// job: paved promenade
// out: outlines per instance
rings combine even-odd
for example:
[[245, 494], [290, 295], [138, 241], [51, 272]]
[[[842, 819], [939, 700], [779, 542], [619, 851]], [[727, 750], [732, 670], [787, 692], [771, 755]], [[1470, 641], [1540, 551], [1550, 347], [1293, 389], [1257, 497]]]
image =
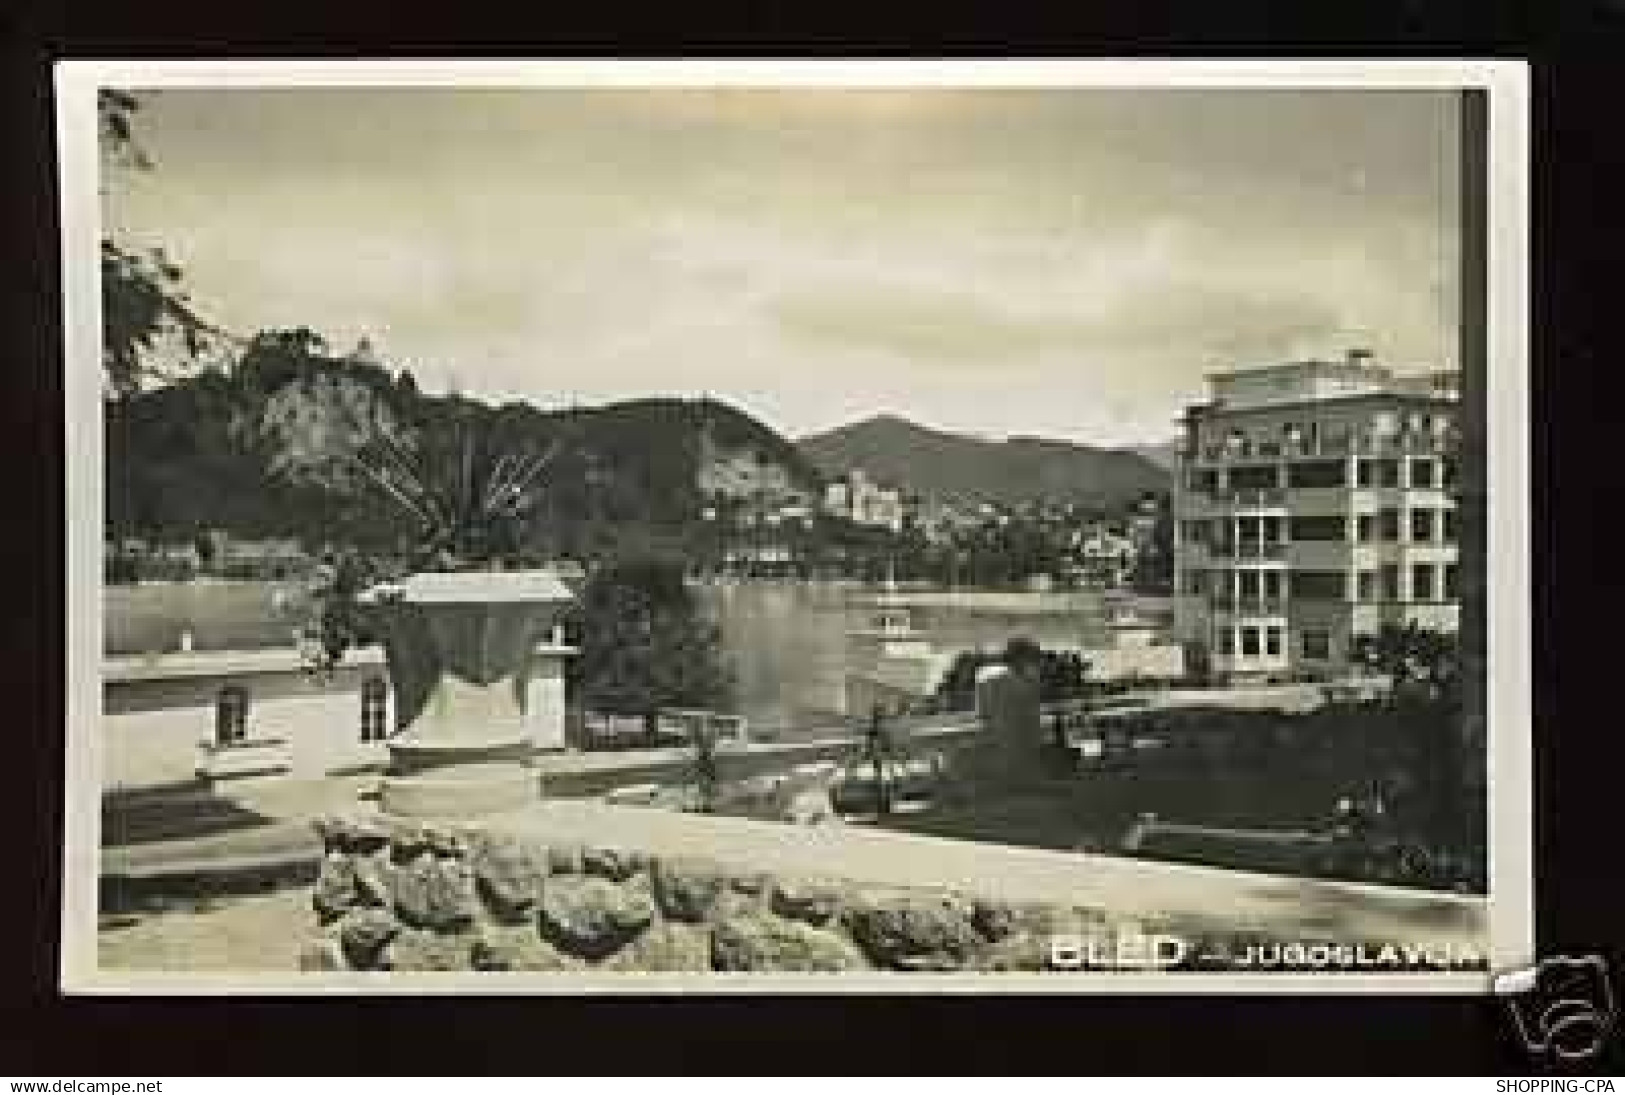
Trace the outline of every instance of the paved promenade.
[[[321, 849], [309, 822], [320, 814], [364, 807], [378, 786], [380, 772], [313, 778], [290, 777], [228, 785], [217, 793], [197, 786], [174, 785], [125, 790], [103, 797], [101, 874], [132, 879], [257, 868], [279, 862], [291, 864], [317, 859]], [[691, 764], [691, 752], [675, 748], [544, 754], [534, 758], [545, 797], [596, 796], [616, 786], [670, 778]], [[855, 746], [852, 735], [833, 735], [802, 742], [769, 742], [725, 749], [722, 760], [725, 777], [737, 778], [790, 765], [840, 756]], [[910, 730], [910, 738], [919, 748], [961, 737], [975, 729], [973, 716], [948, 716]]]

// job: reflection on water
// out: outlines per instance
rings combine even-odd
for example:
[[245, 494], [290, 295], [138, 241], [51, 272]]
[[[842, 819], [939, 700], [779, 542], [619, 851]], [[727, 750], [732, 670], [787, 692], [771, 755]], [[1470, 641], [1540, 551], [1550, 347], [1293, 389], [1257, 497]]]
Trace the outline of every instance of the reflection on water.
[[103, 587], [104, 652], [110, 655], [133, 655], [174, 651], [180, 648], [183, 633], [189, 632], [195, 651], [257, 649], [294, 645], [296, 631], [311, 615], [304, 586], [291, 582], [202, 579], [187, 582], [157, 582]]
[[[736, 680], [737, 708], [760, 731], [825, 724], [838, 719], [843, 708], [848, 631], [868, 625], [874, 594], [835, 584], [759, 581], [696, 587], [699, 598], [721, 628], [725, 653]], [[188, 630], [195, 650], [250, 649], [292, 645], [294, 629], [308, 617], [308, 605], [298, 584], [219, 580], [106, 587], [104, 591], [105, 651], [120, 655], [176, 650]], [[1106, 638], [1105, 614], [1098, 594], [1001, 594], [958, 591], [908, 595], [913, 625], [941, 649], [1000, 648], [1009, 638], [1021, 634], [1045, 645], [1097, 645]]]

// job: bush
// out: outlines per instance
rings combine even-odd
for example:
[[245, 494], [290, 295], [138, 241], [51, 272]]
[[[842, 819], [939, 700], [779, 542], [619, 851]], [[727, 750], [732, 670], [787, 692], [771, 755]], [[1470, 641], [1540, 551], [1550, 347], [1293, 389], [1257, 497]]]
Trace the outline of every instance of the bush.
[[1095, 693], [1103, 686], [1103, 682], [1092, 682], [1087, 679], [1088, 664], [1077, 652], [1044, 650], [1029, 639], [1020, 637], [1010, 640], [1002, 654], [979, 651], [964, 651], [952, 663], [935, 690], [935, 700], [945, 710], [962, 712], [975, 706], [975, 685], [977, 673], [984, 667], [997, 664], [1016, 666], [1037, 663], [1041, 702], [1048, 703], [1080, 698]]

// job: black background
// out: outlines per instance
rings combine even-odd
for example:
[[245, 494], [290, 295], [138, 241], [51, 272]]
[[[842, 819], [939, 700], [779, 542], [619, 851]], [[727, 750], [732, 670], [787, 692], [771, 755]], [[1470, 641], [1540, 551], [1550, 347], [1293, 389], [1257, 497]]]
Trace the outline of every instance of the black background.
[[[1621, 899], [1624, 727], [1614, 713], [1620, 688], [1625, 537], [1610, 528], [1625, 469], [1618, 331], [1625, 322], [1625, 248], [1614, 212], [1624, 190], [1621, 117], [1625, 0], [1518, 4], [1479, 2], [1158, 2], [983, 5], [975, 18], [949, 4], [737, 6], [732, 12], [670, 2], [638, 10], [537, 4], [242, 3], [66, 2], [0, 16], [3, 80], [0, 374], [1, 489], [0, 596], [6, 700], [0, 720], [0, 987], [0, 1074], [48, 1079], [97, 1075], [687, 1073], [1526, 1073], [1533, 1069], [1494, 1000], [1450, 997], [816, 997], [611, 1000], [576, 998], [62, 998], [57, 992], [63, 691], [63, 464], [57, 190], [49, 64], [57, 57], [672, 56], [914, 55], [919, 56], [1524, 56], [1532, 61], [1532, 448], [1538, 936], [1541, 953], [1606, 953], [1625, 990], [1625, 904]], [[1617, 1033], [1597, 1071], [1625, 1073], [1625, 1033]]]

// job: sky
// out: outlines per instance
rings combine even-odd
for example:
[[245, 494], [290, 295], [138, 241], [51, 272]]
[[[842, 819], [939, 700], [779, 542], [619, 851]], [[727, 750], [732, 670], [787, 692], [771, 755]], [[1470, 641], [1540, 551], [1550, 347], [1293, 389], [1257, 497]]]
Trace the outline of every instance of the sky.
[[1456, 365], [1457, 101], [1449, 92], [1053, 89], [237, 89], [140, 91], [135, 137], [154, 164], [145, 172], [103, 166], [103, 231], [133, 245], [161, 245], [182, 267], [196, 309], [232, 332], [310, 326], [342, 351], [365, 336], [388, 364], [411, 368], [421, 387], [557, 406], [660, 394], [724, 398], [793, 437], [883, 413], [979, 436], [1036, 435], [1111, 446], [1163, 442], [1212, 370], [1368, 348], [1397, 368]]

